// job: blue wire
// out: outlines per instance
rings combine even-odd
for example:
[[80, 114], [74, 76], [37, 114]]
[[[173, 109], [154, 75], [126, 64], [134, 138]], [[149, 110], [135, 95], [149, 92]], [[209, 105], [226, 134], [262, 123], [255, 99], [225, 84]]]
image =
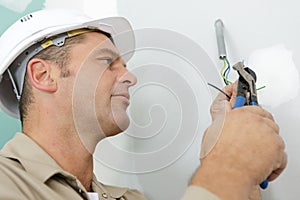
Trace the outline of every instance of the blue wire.
[[231, 84], [227, 81], [229, 79], [226, 79], [226, 74], [228, 70], [228, 67], [227, 67], [223, 74], [224, 78], [225, 76], [224, 81], [226, 85], [227, 85]]
[[[226, 57], [224, 58], [226, 62], [228, 67], [227, 68], [225, 71], [224, 75], [228, 81], [228, 76], [230, 72], [230, 64], [227, 58]], [[229, 83], [226, 84], [229, 85]]]
[[225, 77], [226, 77], [227, 80], [228, 78], [228, 76], [230, 72], [230, 64], [227, 58], [225, 56], [225, 60], [227, 64], [228, 68], [227, 67], [227, 72]]

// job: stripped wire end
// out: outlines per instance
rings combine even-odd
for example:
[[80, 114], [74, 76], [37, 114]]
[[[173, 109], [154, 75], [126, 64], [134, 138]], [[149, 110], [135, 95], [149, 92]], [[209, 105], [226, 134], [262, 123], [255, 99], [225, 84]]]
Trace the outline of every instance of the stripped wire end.
[[261, 90], [267, 87], [265, 86], [263, 86], [256, 89], [258, 91], [259, 90]]

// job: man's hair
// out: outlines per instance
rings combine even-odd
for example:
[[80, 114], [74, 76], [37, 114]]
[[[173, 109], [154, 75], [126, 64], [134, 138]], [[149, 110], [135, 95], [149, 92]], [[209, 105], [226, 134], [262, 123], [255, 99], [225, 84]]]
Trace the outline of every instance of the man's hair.
[[[54, 46], [49, 47], [36, 55], [32, 58], [38, 58], [52, 62], [56, 64], [60, 67], [61, 71], [61, 76], [64, 77], [68, 77], [69, 75], [69, 70], [67, 66], [68, 66], [70, 59], [70, 51], [73, 46], [82, 42], [83, 41], [85, 37], [81, 34], [67, 39], [66, 40], [64, 45], [60, 47]], [[24, 80], [23, 92], [22, 93], [19, 104], [20, 117], [22, 125], [28, 114], [28, 109], [30, 104], [34, 102], [34, 99], [32, 93], [32, 87], [29, 80], [27, 73], [26, 74]]]

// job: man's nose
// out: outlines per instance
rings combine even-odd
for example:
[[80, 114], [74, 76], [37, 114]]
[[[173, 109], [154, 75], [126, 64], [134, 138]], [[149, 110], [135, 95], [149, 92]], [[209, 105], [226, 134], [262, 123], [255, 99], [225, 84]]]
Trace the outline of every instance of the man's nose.
[[123, 83], [127, 85], [129, 86], [127, 87], [130, 87], [136, 84], [137, 82], [137, 77], [126, 69], [125, 67], [123, 71], [123, 72], [119, 79], [119, 82]]

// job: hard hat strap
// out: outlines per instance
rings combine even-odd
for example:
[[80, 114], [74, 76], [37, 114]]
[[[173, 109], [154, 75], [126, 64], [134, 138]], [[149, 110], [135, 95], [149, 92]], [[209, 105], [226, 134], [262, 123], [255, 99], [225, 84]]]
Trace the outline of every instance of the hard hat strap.
[[18, 90], [15, 82], [13, 77], [12, 76], [12, 75], [9, 69], [7, 69], [8, 74], [12, 84], [14, 91], [14, 92], [16, 95], [17, 100], [19, 101], [21, 97], [18, 92]]

